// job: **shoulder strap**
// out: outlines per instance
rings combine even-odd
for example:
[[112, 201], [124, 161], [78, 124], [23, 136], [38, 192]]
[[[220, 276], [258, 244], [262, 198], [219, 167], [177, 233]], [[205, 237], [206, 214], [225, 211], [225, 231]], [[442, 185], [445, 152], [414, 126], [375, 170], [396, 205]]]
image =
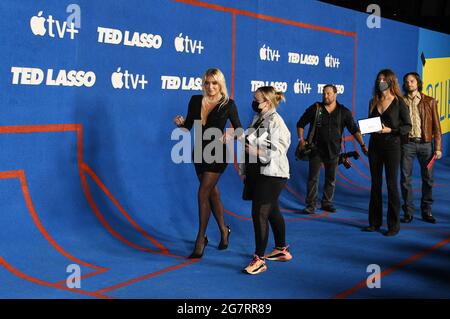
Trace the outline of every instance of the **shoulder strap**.
[[343, 143], [344, 148], [344, 152], [346, 152], [345, 143], [346, 142], [342, 143], [343, 138], [342, 137], [343, 133], [343, 129], [344, 125], [342, 123], [342, 110], [341, 106], [337, 106], [339, 107], [338, 112], [338, 122], [339, 134], [339, 138], [341, 142], [340, 143], [340, 151]]
[[253, 125], [250, 126], [253, 127], [255, 130], [259, 129], [259, 128], [263, 122], [267, 120], [271, 120], [274, 116], [276, 113], [277, 112], [273, 112], [273, 113], [268, 116], [269, 117], [263, 118], [264, 117], [259, 118]]
[[339, 136], [341, 137], [343, 133], [342, 116], [342, 111], [341, 106], [338, 105], [338, 120]]
[[316, 110], [314, 121], [311, 128], [311, 133], [308, 138], [308, 144], [311, 144], [315, 134], [316, 129], [316, 125], [319, 115], [320, 107], [319, 103], [315, 102]]
[[264, 120], [263, 118], [259, 118], [259, 120], [258, 118], [252, 126], [252, 128], [256, 129], [255, 130], [259, 128], [259, 127], [262, 123]]

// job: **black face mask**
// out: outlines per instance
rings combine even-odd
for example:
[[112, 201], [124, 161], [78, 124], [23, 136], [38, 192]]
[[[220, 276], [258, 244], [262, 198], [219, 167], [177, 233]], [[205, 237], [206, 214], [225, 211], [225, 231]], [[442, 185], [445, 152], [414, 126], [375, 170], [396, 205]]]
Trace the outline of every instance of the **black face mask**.
[[257, 113], [261, 113], [261, 111], [263, 110], [259, 109], [259, 103], [257, 101], [253, 101], [252, 103], [252, 107], [253, 111]]

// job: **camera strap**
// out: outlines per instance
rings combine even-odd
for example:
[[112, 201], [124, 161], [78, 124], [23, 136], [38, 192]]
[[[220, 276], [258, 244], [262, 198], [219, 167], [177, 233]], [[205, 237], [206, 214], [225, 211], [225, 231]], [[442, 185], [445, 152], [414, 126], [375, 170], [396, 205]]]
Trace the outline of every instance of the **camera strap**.
[[344, 148], [344, 153], [346, 152], [345, 141], [343, 135], [342, 115], [341, 113], [342, 113], [341, 107], [342, 106], [338, 105], [338, 112], [337, 116], [338, 128], [339, 137], [341, 140], [341, 147], [342, 149], [342, 143]]
[[320, 112], [320, 107], [319, 103], [316, 102], [315, 105], [316, 105], [316, 109], [314, 121], [311, 128], [311, 132], [308, 137], [307, 141], [310, 146], [312, 142], [316, 131], [316, 126]]

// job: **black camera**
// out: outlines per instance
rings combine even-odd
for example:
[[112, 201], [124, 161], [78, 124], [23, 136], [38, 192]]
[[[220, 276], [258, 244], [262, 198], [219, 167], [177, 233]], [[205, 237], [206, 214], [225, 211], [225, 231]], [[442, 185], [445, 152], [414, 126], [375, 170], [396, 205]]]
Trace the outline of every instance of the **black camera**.
[[350, 151], [352, 152], [342, 153], [340, 154], [338, 164], [343, 164], [347, 170], [348, 169], [351, 168], [352, 164], [351, 163], [348, 159], [349, 157], [353, 157], [356, 160], [358, 160], [360, 156], [356, 151]]

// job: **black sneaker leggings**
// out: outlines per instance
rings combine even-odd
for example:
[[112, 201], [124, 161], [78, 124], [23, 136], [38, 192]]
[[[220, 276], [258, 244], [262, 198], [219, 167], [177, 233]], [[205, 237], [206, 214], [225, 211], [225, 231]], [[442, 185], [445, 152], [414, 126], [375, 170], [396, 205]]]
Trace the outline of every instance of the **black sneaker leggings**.
[[255, 237], [255, 241], [256, 245], [255, 252], [259, 257], [263, 257], [264, 255], [268, 240], [268, 224], [270, 223], [273, 233], [276, 247], [282, 247], [286, 246], [285, 241], [285, 224], [284, 219], [279, 210], [278, 198], [287, 181], [287, 178], [272, 177], [259, 174], [253, 178], [254, 182], [252, 205], [252, 215]]

